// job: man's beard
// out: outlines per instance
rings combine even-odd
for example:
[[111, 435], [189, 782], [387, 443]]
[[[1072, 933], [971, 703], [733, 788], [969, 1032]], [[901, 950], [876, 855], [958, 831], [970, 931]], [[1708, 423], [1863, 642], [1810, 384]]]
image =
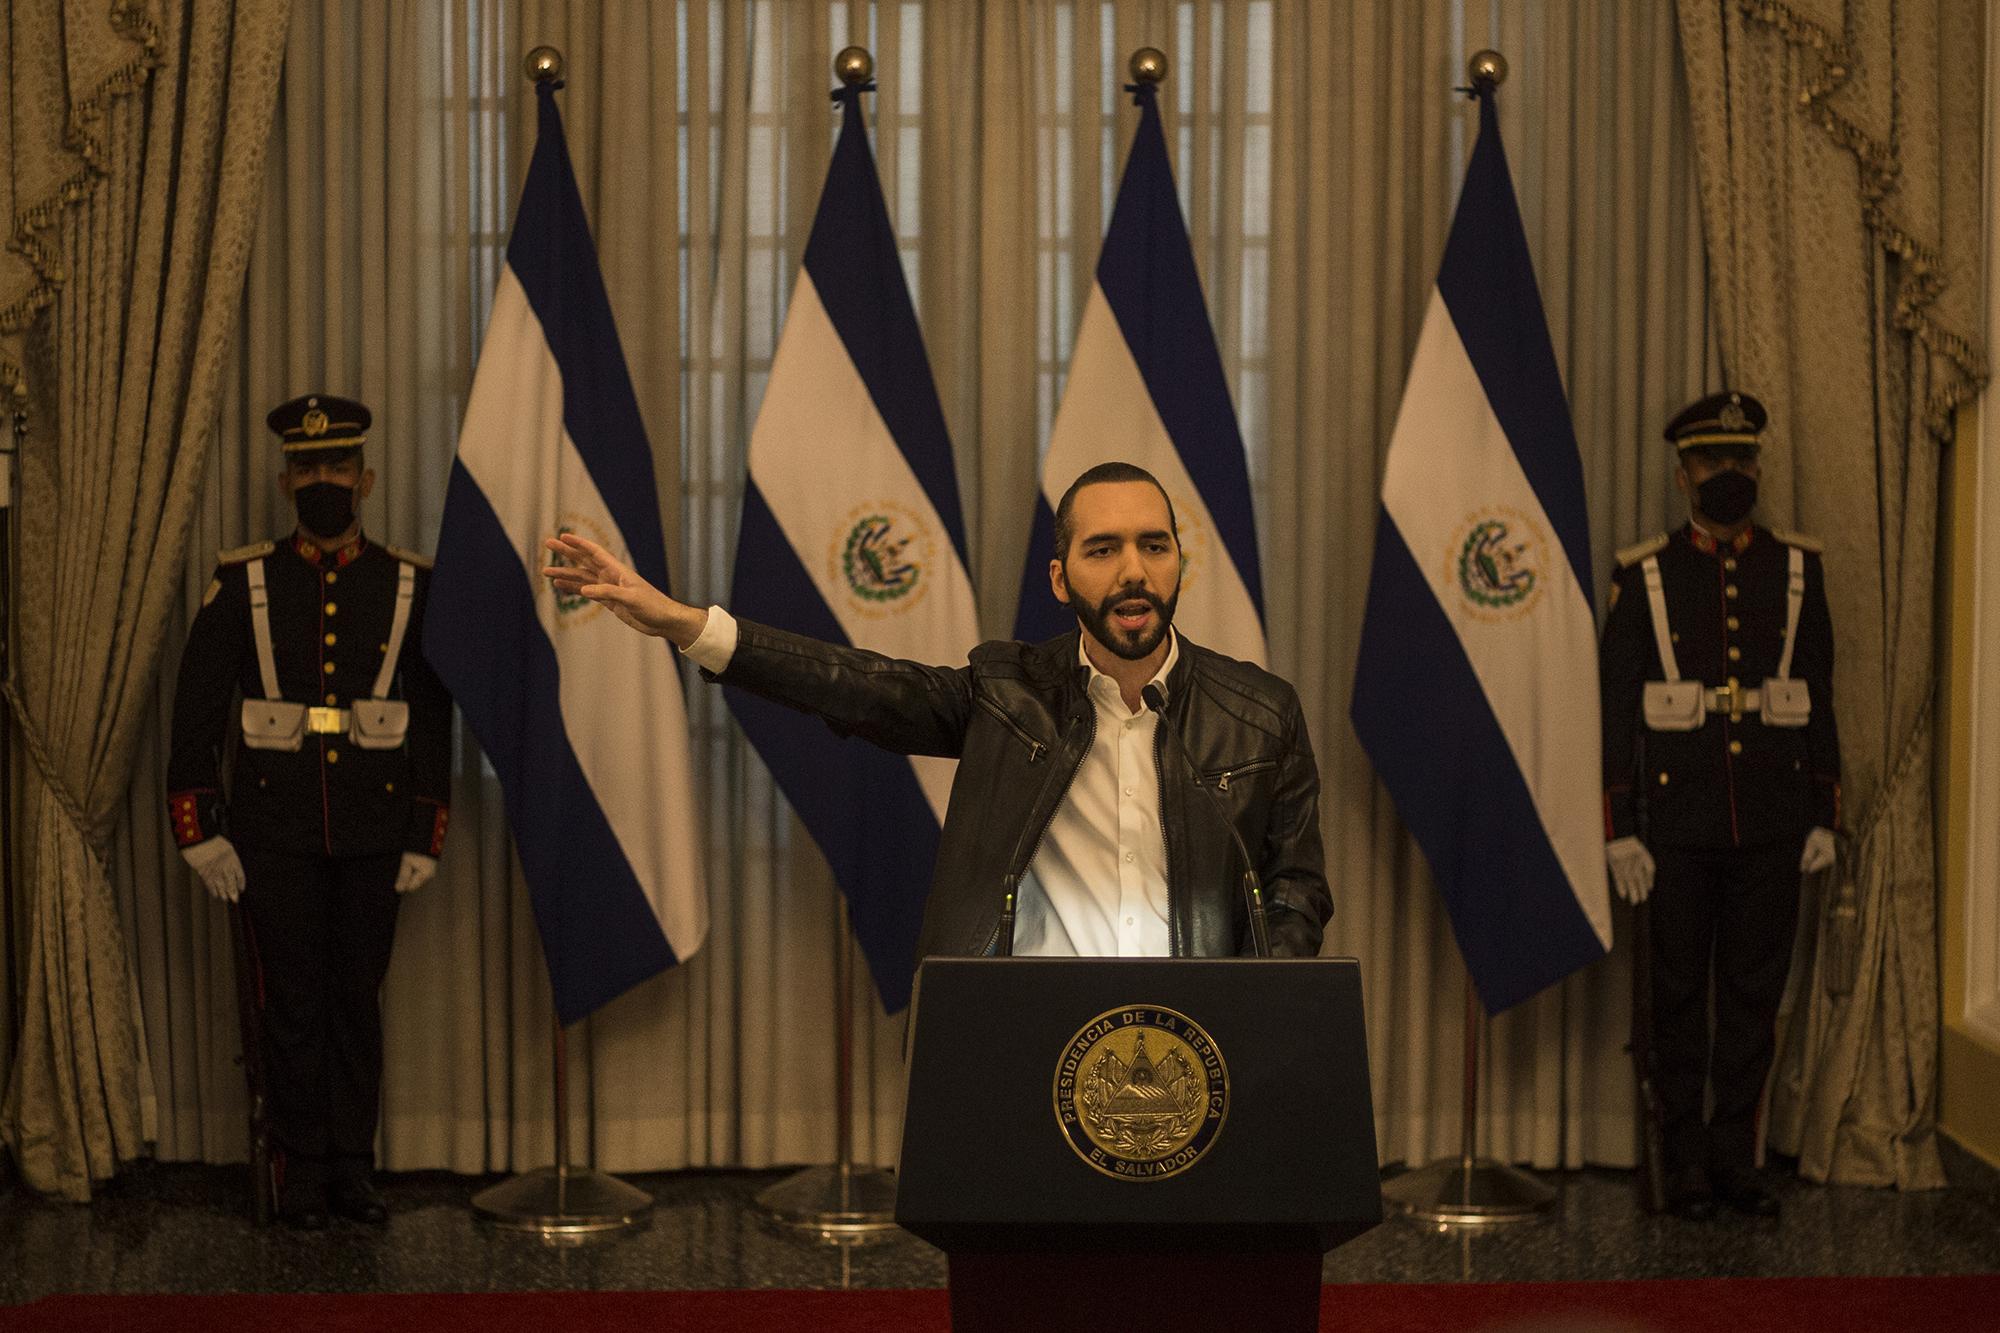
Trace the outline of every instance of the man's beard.
[[[1142, 660], [1157, 649], [1169, 631], [1178, 601], [1178, 585], [1171, 597], [1164, 601], [1143, 587], [1129, 586], [1115, 591], [1093, 607], [1073, 597], [1072, 606], [1087, 632], [1102, 645], [1120, 658], [1133, 661]], [[1143, 629], [1135, 633], [1125, 631], [1112, 623], [1113, 609], [1124, 602], [1146, 602], [1155, 614]]]

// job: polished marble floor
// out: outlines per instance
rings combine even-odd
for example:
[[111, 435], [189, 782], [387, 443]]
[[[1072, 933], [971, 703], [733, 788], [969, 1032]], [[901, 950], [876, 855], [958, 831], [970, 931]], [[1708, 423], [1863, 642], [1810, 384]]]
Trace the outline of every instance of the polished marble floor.
[[[255, 1227], [242, 1215], [242, 1169], [160, 1164], [132, 1170], [85, 1207], [48, 1202], [14, 1191], [0, 1198], [0, 1305], [63, 1291], [486, 1291], [619, 1289], [914, 1287], [943, 1285], [946, 1265], [939, 1251], [905, 1234], [865, 1247], [823, 1247], [766, 1228], [751, 1205], [755, 1194], [782, 1173], [704, 1171], [634, 1178], [659, 1201], [648, 1226], [615, 1239], [566, 1248], [488, 1229], [473, 1220], [467, 1201], [490, 1181], [428, 1172], [385, 1178], [384, 1190], [395, 1212], [385, 1229], [345, 1224], [312, 1236]], [[1558, 1208], [1542, 1220], [1485, 1233], [1441, 1234], [1390, 1222], [1334, 1251], [1325, 1262], [1326, 1281], [1484, 1281], [1716, 1276], [1884, 1275], [2000, 1272], [2000, 1174], [1947, 1144], [1948, 1189], [1923, 1193], [1818, 1186], [1775, 1176], [1785, 1213], [1775, 1225], [1732, 1218], [1704, 1224], [1644, 1216], [1636, 1209], [1630, 1173], [1590, 1170], [1546, 1176], [1559, 1192]]]

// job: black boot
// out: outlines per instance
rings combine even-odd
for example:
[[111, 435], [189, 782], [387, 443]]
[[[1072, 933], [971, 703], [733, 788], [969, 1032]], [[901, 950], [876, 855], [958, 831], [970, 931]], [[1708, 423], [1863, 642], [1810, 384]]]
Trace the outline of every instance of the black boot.
[[327, 1189], [327, 1199], [336, 1215], [372, 1226], [386, 1223], [388, 1212], [385, 1202], [373, 1184], [368, 1163], [343, 1161], [337, 1164], [333, 1177]]
[[1756, 1218], [1776, 1219], [1780, 1213], [1780, 1205], [1774, 1194], [1764, 1187], [1755, 1170], [1737, 1169], [1728, 1171], [1719, 1171], [1714, 1174], [1714, 1193], [1719, 1200], [1735, 1211]]
[[1669, 1176], [1667, 1184], [1667, 1209], [1673, 1215], [1690, 1221], [1708, 1221], [1716, 1215], [1716, 1207], [1708, 1173], [1698, 1166], [1676, 1168]]
[[284, 1163], [279, 1194], [279, 1218], [288, 1228], [304, 1231], [324, 1230], [328, 1224], [325, 1165], [320, 1161], [288, 1154]]

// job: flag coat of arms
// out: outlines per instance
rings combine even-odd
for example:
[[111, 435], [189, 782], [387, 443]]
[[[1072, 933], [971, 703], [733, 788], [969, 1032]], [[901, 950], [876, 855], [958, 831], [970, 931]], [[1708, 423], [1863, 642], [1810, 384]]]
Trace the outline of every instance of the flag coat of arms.
[[1352, 723], [1406, 824], [1425, 852], [1477, 991], [1491, 1013], [1514, 1005], [1607, 953], [1611, 939], [1601, 802], [1599, 704], [1589, 536], [1581, 463], [1499, 134], [1491, 90], [1480, 93], [1480, 128], [1391, 439], [1351, 711]]
[[[749, 445], [749, 472], [730, 597], [734, 614], [827, 641], [937, 665], [963, 664], [979, 636], [952, 450], [863, 122], [859, 99], [869, 86], [840, 89], [843, 120]], [[956, 761], [946, 758], [891, 754], [858, 739], [838, 737], [813, 717], [730, 688], [729, 706], [826, 859], [848, 903], [852, 926], [885, 1007], [893, 1013], [909, 1001], [921, 921]]]
[[699, 830], [691, 799], [686, 711], [676, 656], [658, 640], [634, 633], [598, 604], [557, 594], [542, 576], [545, 538], [570, 530], [598, 541], [657, 587], [670, 586], [654, 468], [549, 83], [541, 83], [538, 134], [470, 393], [448, 490], [424, 634], [425, 648], [502, 782], [508, 816], [546, 957], [558, 1018], [567, 1025], [696, 951], [708, 927]]
[[1174, 623], [1204, 646], [1262, 666], [1266, 659], [1262, 585], [1247, 460], [1181, 210], [1152, 82], [1130, 86], [1141, 113], [1085, 307], [1046, 454], [1016, 620], [1016, 636], [1027, 641], [1046, 639], [1074, 627], [1074, 614], [1049, 591], [1048, 563], [1053, 553], [1055, 508], [1067, 487], [1089, 467], [1112, 460], [1134, 463], [1155, 475], [1172, 500], [1183, 553], [1181, 592]]

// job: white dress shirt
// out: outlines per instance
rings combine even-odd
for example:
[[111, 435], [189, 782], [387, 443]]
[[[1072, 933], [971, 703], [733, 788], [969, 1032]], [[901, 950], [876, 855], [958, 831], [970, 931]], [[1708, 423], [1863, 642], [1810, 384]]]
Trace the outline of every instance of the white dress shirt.
[[[1079, 661], [1089, 672], [1087, 690], [1096, 715], [1094, 736], [1018, 887], [1014, 948], [1016, 956], [1167, 956], [1170, 952], [1165, 842], [1160, 820], [1160, 789], [1154, 747], [1159, 717], [1149, 709], [1127, 710], [1115, 679], [1096, 670], [1079, 642]], [[718, 675], [729, 665], [737, 643], [737, 622], [719, 606], [710, 608], [704, 630], [684, 652], [699, 666]], [[1178, 637], [1170, 630], [1170, 649], [1153, 682], [1165, 693], [1167, 677], [1178, 660]]]

